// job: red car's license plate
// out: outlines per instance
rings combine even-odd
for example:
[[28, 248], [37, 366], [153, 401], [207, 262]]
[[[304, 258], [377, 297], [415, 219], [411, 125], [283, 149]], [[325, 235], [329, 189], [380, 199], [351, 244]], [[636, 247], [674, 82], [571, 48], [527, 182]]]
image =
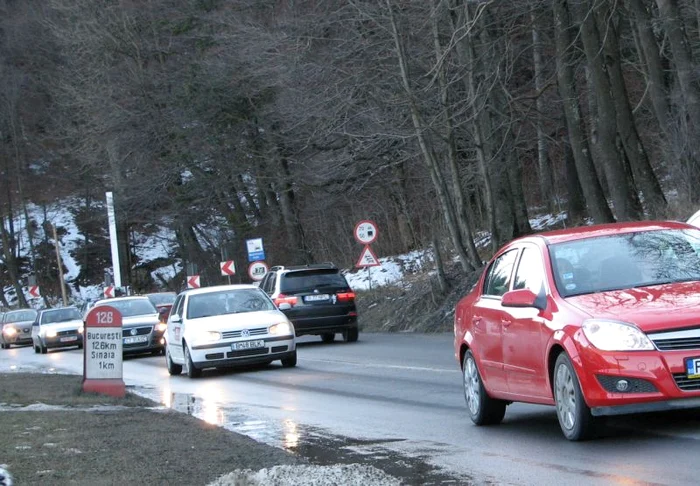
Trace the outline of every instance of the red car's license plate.
[[688, 379], [700, 379], [700, 358], [687, 358], [686, 361], [686, 370]]

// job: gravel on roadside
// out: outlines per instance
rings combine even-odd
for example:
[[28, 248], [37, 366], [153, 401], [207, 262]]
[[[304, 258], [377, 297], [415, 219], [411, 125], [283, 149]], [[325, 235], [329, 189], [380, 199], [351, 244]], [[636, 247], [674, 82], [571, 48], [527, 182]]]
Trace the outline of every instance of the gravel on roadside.
[[0, 373], [0, 464], [5, 464], [18, 485], [70, 484], [75, 485], [140, 484], [173, 484], [206, 485], [235, 470], [259, 470], [273, 466], [298, 464], [304, 461], [279, 449], [259, 443], [249, 438], [206, 423], [193, 417], [166, 409], [141, 397], [129, 395], [124, 399], [81, 393], [81, 376], [46, 374]]

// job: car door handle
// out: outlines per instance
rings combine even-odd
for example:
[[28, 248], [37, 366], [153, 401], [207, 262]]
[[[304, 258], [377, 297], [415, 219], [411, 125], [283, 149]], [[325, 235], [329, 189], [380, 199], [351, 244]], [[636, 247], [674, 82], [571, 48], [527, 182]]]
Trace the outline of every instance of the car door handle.
[[501, 322], [504, 327], [507, 327], [511, 325], [512, 323], [512, 321], [508, 319], [501, 319]]
[[472, 317], [472, 323], [475, 327], [479, 327], [482, 321], [482, 317], [480, 316], [476, 316]]

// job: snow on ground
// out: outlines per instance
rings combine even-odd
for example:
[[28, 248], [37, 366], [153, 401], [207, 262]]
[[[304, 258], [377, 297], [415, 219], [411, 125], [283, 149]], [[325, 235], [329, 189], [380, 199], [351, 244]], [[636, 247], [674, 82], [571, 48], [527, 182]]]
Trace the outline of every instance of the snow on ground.
[[403, 281], [406, 274], [416, 273], [422, 270], [425, 265], [431, 263], [433, 259], [431, 250], [418, 250], [402, 255], [379, 258], [380, 266], [361, 269], [344, 270], [344, 274], [350, 286], [354, 290], [367, 290], [371, 287], [373, 288], [393, 284]]
[[396, 478], [385, 473], [375, 467], [356, 464], [348, 465], [316, 466], [301, 465], [287, 466], [276, 466], [258, 471], [246, 470], [237, 470], [218, 479], [208, 486], [312, 486], [331, 485], [364, 486], [368, 485], [379, 486], [398, 486], [402, 483]]

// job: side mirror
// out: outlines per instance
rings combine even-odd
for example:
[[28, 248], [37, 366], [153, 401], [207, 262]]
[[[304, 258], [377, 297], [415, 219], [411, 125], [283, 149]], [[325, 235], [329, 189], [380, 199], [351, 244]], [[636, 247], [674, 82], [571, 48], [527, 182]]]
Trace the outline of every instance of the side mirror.
[[528, 289], [520, 289], [507, 292], [502, 296], [502, 305], [505, 307], [528, 308], [532, 307], [542, 310], [546, 309], [546, 298], [543, 296], [539, 296]]
[[173, 315], [169, 317], [171, 323], [181, 323], [182, 321], [181, 317], [177, 315]]
[[292, 305], [289, 303], [284, 302], [286, 303], [280, 303], [278, 307], [280, 311], [288, 310], [292, 308]]

